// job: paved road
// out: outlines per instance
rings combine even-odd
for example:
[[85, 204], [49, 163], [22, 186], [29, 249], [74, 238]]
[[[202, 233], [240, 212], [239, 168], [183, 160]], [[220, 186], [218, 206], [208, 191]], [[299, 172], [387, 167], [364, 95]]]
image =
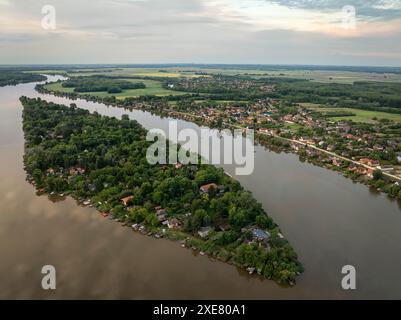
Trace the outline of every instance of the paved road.
[[[376, 170], [377, 168], [362, 163], [339, 155], [333, 152], [327, 151], [329, 150], [322, 149], [314, 145], [313, 145], [297, 140], [285, 138], [277, 135], [273, 135], [265, 133], [260, 132], [258, 133], [270, 136], [271, 136], [294, 143], [296, 143], [316, 150], [327, 154], [337, 158], [354, 164], [360, 166], [367, 168], [367, 169]], [[383, 175], [393, 180], [400, 181], [401, 181], [401, 177], [396, 176], [385, 172], [383, 172]]]

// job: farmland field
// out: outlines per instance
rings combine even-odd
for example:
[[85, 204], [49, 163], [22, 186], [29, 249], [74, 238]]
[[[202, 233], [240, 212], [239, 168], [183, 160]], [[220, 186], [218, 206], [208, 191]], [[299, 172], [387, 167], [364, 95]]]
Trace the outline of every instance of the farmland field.
[[352, 116], [347, 116], [331, 117], [330, 119], [338, 121], [345, 120], [351, 120], [355, 122], [375, 123], [377, 121], [372, 118], [376, 118], [378, 120], [382, 119], [386, 119], [391, 120], [397, 122], [401, 122], [401, 114], [397, 114], [375, 111], [363, 110], [351, 108], [343, 108], [325, 107], [320, 105], [314, 104], [300, 104], [305, 107], [325, 114], [333, 112], [339, 112], [352, 113], [356, 115]]
[[329, 83], [336, 83], [351, 84], [357, 81], [399, 82], [401, 82], [401, 74], [391, 73], [358, 72], [350, 71], [324, 70], [301, 70], [303, 69], [289, 70], [276, 68], [261, 70], [256, 67], [253, 69], [219, 68], [211, 66], [207, 67], [190, 66], [184, 67], [175, 67], [170, 67], [138, 68], [132, 67], [110, 68], [90, 68], [75, 70], [53, 70], [31, 71], [37, 73], [48, 73], [61, 72], [65, 73], [69, 76], [90, 76], [103, 74], [113, 76], [165, 77], [177, 78], [180, 77], [187, 77], [192, 78], [214, 74], [231, 75], [246, 75], [255, 78], [269, 77], [288, 78], [292, 78], [308, 80], [316, 82]]
[[218, 74], [229, 75], [247, 75], [254, 78], [269, 77], [273, 77], [292, 78], [308, 80], [316, 82], [352, 84], [356, 81], [371, 81], [394, 82], [401, 82], [401, 74], [383, 74], [367, 72], [334, 71], [316, 70], [268, 70], [246, 69], [202, 68], [177, 67], [173, 68], [163, 68], [167, 73], [159, 72], [155, 69], [145, 69], [127, 68], [120, 70], [114, 71], [108, 74], [119, 75], [158, 76], [163, 77], [200, 77], [196, 73]]
[[[106, 92], [86, 92], [81, 94], [89, 94], [95, 96], [101, 97], [114, 96], [118, 99], [124, 99], [128, 97], [136, 97], [148, 95], [164, 96], [173, 95], [178, 95], [187, 94], [187, 93], [165, 89], [162, 86], [162, 82], [153, 80], [131, 79], [125, 79], [132, 82], [141, 82], [145, 84], [147, 88], [141, 89], [131, 89], [125, 90], [120, 93], [115, 93], [111, 94]], [[46, 85], [46, 89], [53, 90], [60, 92], [74, 92], [74, 88], [69, 88], [63, 87], [61, 83], [59, 82]]]
[[292, 78], [308, 80], [315, 82], [329, 83], [333, 83], [352, 84], [357, 81], [368, 81], [391, 82], [401, 82], [401, 75], [397, 74], [384, 74], [365, 72], [332, 71], [318, 70], [317, 71], [311, 70], [293, 70], [295, 71], [281, 70], [283, 71], [277, 70], [279, 71], [268, 71], [267, 73], [269, 77], [273, 77]]

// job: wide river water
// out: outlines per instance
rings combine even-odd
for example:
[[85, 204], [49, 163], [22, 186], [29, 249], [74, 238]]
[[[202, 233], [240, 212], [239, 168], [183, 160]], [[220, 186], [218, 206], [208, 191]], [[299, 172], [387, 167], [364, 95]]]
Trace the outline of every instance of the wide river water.
[[[143, 236], [101, 217], [94, 209], [77, 205], [71, 198], [55, 202], [44, 196], [36, 196], [34, 187], [25, 181], [26, 175], [23, 166], [24, 142], [22, 127], [22, 107], [18, 99], [23, 95], [69, 105], [73, 101], [35, 92], [35, 83], [0, 88], [0, 299], [50, 299], [54, 298], [69, 299], [99, 298], [104, 299], [271, 299], [350, 299], [365, 298], [374, 299], [401, 299], [401, 212], [399, 202], [390, 200], [387, 196], [370, 191], [367, 187], [353, 182], [336, 173], [299, 161], [297, 156], [289, 154], [277, 154], [256, 146], [255, 169], [252, 175], [236, 177], [246, 189], [250, 190], [278, 224], [295, 249], [306, 270], [299, 278], [295, 287], [283, 288], [271, 281], [252, 276], [232, 266], [196, 255], [174, 242]], [[148, 129], [157, 128], [167, 129], [169, 118], [161, 118], [142, 111], [129, 111], [76, 99], [78, 107], [117, 117], [127, 114]], [[55, 265], [57, 272], [57, 290], [45, 292], [41, 287], [41, 268], [45, 265]], [[357, 290], [345, 292], [341, 287], [341, 270], [344, 265], [353, 265], [357, 272]], [[179, 120], [179, 127], [199, 129], [195, 124]], [[233, 166], [224, 166], [226, 171], [234, 174]], [[51, 76], [49, 80], [59, 79]]]

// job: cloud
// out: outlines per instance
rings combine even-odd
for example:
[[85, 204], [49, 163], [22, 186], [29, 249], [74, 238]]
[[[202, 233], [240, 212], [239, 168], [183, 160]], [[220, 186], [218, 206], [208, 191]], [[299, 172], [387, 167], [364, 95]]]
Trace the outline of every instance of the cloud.
[[400, 18], [401, 10], [401, 0], [312, 0], [262, 0], [262, 1], [278, 3], [280, 5], [292, 8], [299, 8], [311, 10], [330, 11], [340, 10], [345, 6], [355, 6], [358, 15], [362, 16], [387, 19]]
[[[280, 0], [273, 1], [261, 0], [72, 0], [51, 0], [56, 9], [57, 29], [53, 31], [42, 30], [40, 22], [42, 18], [41, 9], [43, 5], [48, 4], [48, 0], [14, 0], [0, 10], [0, 58], [3, 63], [81, 63], [156, 63], [160, 62], [277, 63], [302, 63], [349, 64], [353, 62], [371, 64], [401, 64], [399, 54], [401, 19], [396, 19], [394, 14], [400, 1], [370, 0], [366, 1]], [[356, 30], [344, 30], [341, 25], [341, 8], [345, 3], [357, 5], [357, 10], [364, 10], [365, 16], [358, 16]]]
[[[401, 18], [401, 0], [392, 1], [384, 0], [339, 0], [335, 1], [331, 0], [254, 0], [211, 0], [206, 2], [208, 6], [213, 7], [223, 13], [220, 16], [222, 20], [238, 21], [253, 27], [254, 30], [281, 29], [299, 31], [307, 31], [327, 34], [331, 36], [344, 37], [353, 37], [383, 29], [381, 23], [388, 22], [389, 26], [386, 30], [394, 33], [399, 26], [398, 22]], [[345, 27], [343, 23], [348, 18], [349, 14], [343, 10], [345, 6], [355, 5], [355, 18], [356, 26], [355, 31]]]

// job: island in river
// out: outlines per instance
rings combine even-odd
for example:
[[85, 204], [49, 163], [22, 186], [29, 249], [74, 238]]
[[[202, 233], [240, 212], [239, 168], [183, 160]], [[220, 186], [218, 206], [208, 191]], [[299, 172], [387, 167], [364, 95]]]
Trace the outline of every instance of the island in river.
[[46, 80], [46, 76], [39, 74], [30, 73], [22, 72], [21, 70], [17, 69], [9, 68], [11, 69], [1, 69], [0, 76], [0, 87], [9, 86], [14, 86], [18, 84], [25, 83], [42, 81]]
[[70, 107], [47, 102], [38, 98], [33, 100], [22, 96], [23, 112], [23, 127], [26, 141], [25, 166], [29, 179], [40, 192], [68, 194], [85, 204], [95, 206], [103, 216], [116, 220], [145, 234], [177, 240], [184, 246], [224, 261], [247, 269], [250, 273], [256, 272], [283, 285], [295, 283], [295, 278], [304, 270], [294, 250], [280, 232], [278, 227], [249, 192], [245, 191], [237, 181], [225, 175], [223, 170], [210, 165], [150, 165], [146, 159], [146, 151], [150, 144], [146, 139], [146, 130], [135, 121], [125, 116], [120, 120], [79, 109], [73, 103]]

